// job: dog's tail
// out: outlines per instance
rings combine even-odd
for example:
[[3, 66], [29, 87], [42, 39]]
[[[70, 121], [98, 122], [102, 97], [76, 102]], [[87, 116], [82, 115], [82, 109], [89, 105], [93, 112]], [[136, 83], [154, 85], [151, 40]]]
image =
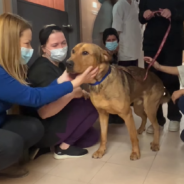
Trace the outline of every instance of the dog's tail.
[[169, 102], [171, 97], [167, 89], [165, 87], [164, 92], [164, 93], [161, 99], [160, 104], [166, 103]]

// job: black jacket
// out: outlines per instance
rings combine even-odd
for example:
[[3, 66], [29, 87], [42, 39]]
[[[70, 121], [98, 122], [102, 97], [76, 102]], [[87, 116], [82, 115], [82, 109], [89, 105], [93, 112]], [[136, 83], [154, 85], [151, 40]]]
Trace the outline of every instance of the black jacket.
[[155, 11], [160, 9], [158, 8], [166, 9], [166, 8], [170, 10], [172, 14], [171, 19], [171, 30], [164, 47], [163, 49], [167, 50], [171, 50], [175, 49], [178, 50], [182, 50], [183, 48], [183, 36], [184, 32], [183, 28], [184, 14], [184, 0], [140, 0], [139, 8], [140, 10], [139, 16], [139, 20], [141, 24], [146, 24], [147, 22], [146, 28], [144, 33], [143, 50], [156, 50], [158, 49], [163, 38], [166, 32], [169, 25], [169, 21], [166, 19], [162, 17], [155, 17], [149, 20], [144, 19], [143, 15], [146, 10], [148, 10]]

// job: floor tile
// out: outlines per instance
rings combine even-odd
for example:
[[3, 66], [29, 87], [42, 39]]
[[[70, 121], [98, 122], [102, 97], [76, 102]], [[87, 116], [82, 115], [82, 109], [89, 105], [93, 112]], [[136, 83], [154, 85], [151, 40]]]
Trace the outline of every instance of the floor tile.
[[64, 178], [82, 182], [89, 182], [98, 172], [102, 167], [104, 164], [104, 162], [98, 160], [92, 159], [83, 159], [77, 158], [79, 159], [73, 159], [63, 160], [58, 166], [51, 170], [48, 174]]
[[144, 179], [145, 180], [147, 172], [146, 170], [139, 169], [128, 167], [112, 164], [106, 163], [103, 167], [98, 173], [92, 180], [90, 183], [91, 184], [123, 184], [121, 183], [128, 184], [143, 184]]
[[167, 174], [160, 172], [151, 171], [151, 173], [150, 171], [144, 183], [145, 184], [183, 184], [184, 182], [184, 175], [183, 177], [176, 175], [171, 174]]
[[173, 175], [183, 176], [184, 168], [184, 162], [182, 153], [184, 154], [183, 150], [181, 154], [181, 152], [177, 153], [174, 151], [173, 151], [169, 154], [158, 154], [155, 159], [155, 160], [151, 169], [151, 171], [156, 171], [165, 173]]
[[30, 171], [28, 176], [21, 178], [16, 179], [12, 179], [0, 178], [0, 184], [33, 184], [43, 177], [45, 175], [42, 173], [38, 172]]
[[125, 167], [129, 167], [145, 169], [150, 169], [155, 158], [156, 154], [149, 149], [148, 151], [142, 150], [141, 151], [141, 158], [139, 160], [133, 161], [130, 160], [131, 149], [129, 147], [122, 144], [116, 152], [108, 161], [108, 163], [112, 163], [124, 166]]
[[48, 154], [44, 155], [39, 157], [39, 158], [28, 163], [26, 167], [31, 171], [37, 171], [45, 174], [49, 172], [49, 171], [60, 163], [60, 161], [59, 160], [55, 160], [53, 157], [53, 154]]
[[87, 183], [75, 181], [59, 177], [48, 175], [45, 176], [37, 182], [34, 184], [87, 184]]
[[[116, 152], [117, 152], [117, 150], [121, 144], [116, 142], [112, 142], [109, 140], [107, 144], [107, 147], [105, 155], [100, 159], [98, 160], [103, 161], [105, 162], [109, 160], [112, 155]], [[100, 145], [101, 144], [96, 144], [96, 145], [90, 148], [88, 148], [89, 153], [85, 156], [82, 158], [87, 159], [92, 159], [92, 156], [95, 151], [97, 151]], [[110, 136], [109, 137], [110, 139]]]

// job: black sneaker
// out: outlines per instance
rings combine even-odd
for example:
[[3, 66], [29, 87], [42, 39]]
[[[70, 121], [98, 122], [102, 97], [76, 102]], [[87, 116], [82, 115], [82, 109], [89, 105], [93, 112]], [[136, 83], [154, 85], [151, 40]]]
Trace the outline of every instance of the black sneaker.
[[59, 160], [60, 159], [75, 158], [81, 157], [87, 154], [88, 152], [88, 150], [73, 146], [71, 146], [66, 150], [62, 150], [59, 146], [55, 148], [54, 158]]

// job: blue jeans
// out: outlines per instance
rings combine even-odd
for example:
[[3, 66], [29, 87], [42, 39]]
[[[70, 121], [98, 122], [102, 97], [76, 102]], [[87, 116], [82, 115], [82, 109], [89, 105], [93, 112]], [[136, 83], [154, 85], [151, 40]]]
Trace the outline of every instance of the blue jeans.
[[177, 102], [179, 110], [183, 113], [181, 114], [184, 114], [184, 96], [183, 96], [179, 98]]
[[[179, 98], [177, 102], [179, 109], [182, 113], [183, 115], [184, 113], [184, 96], [183, 96]], [[182, 130], [180, 137], [183, 142], [184, 142], [184, 130]]]

